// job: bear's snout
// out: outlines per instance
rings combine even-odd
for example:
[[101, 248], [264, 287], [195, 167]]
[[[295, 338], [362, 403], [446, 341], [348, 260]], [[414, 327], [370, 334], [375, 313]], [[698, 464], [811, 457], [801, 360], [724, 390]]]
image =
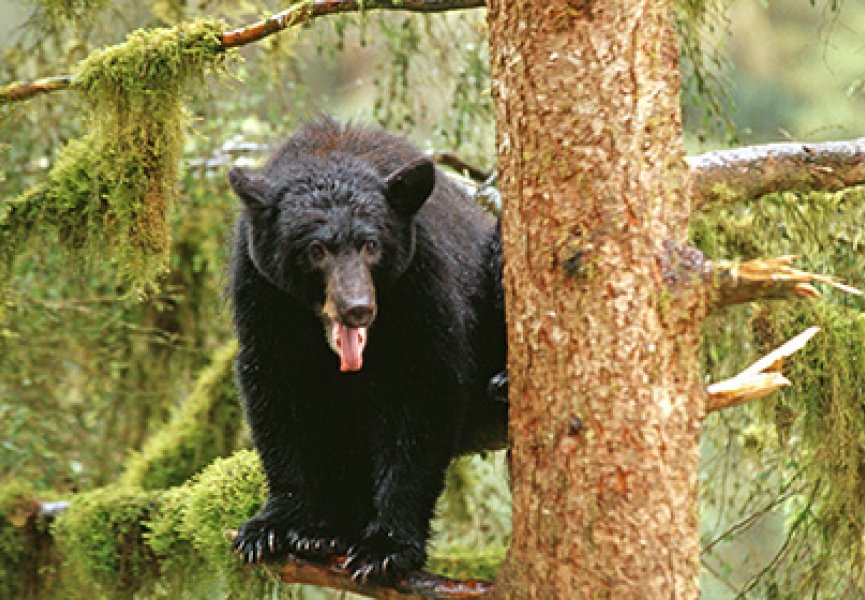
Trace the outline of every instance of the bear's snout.
[[356, 300], [347, 306], [341, 317], [342, 322], [348, 327], [358, 328], [370, 326], [376, 314], [375, 305], [367, 298]]

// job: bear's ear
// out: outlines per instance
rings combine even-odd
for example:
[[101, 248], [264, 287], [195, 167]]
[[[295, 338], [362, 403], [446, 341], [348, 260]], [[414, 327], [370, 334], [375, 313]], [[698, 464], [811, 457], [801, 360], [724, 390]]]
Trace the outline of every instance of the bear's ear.
[[266, 197], [267, 192], [270, 186], [268, 180], [263, 176], [258, 174], [250, 173], [239, 167], [235, 166], [230, 169], [228, 173], [228, 179], [232, 188], [237, 195], [249, 208], [254, 210], [262, 208], [267, 204]]
[[420, 208], [432, 192], [435, 184], [435, 169], [433, 163], [425, 157], [412, 162], [388, 176], [385, 181], [385, 197], [395, 211], [399, 214], [406, 217], [414, 215]]

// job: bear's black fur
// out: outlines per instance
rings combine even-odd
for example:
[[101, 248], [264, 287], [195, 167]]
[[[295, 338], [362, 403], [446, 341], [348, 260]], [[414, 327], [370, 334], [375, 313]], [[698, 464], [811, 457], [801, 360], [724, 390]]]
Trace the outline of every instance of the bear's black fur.
[[505, 364], [504, 320], [499, 287], [500, 249], [495, 223], [412, 145], [383, 131], [344, 125], [326, 117], [301, 128], [256, 173], [233, 168], [228, 178], [244, 205], [237, 223], [230, 289], [240, 346], [237, 375], [256, 448], [261, 455], [270, 491], [261, 512], [242, 526], [233, 546], [249, 563], [292, 555], [310, 558], [346, 553], [354, 576], [394, 578], [423, 565], [431, 515], [449, 462], [457, 454], [500, 444], [505, 437], [507, 404], [489, 398], [489, 381]]

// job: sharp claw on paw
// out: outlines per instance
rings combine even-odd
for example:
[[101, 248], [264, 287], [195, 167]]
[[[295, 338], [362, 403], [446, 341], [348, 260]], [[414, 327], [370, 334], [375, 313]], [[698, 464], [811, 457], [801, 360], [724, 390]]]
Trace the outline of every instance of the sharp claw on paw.
[[375, 569], [374, 564], [367, 564], [362, 567], [356, 570], [352, 575], [351, 579], [356, 582], [363, 584], [366, 584], [368, 579]]
[[276, 554], [276, 534], [272, 529], [268, 533], [267, 540], [268, 544], [268, 548], [271, 554]]

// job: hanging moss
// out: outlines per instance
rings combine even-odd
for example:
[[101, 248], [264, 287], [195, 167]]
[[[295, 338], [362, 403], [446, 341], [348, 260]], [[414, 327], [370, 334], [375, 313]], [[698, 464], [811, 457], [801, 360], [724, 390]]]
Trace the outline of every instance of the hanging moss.
[[217, 350], [214, 354], [212, 363], [200, 374], [192, 392], [169, 422], [148, 440], [141, 452], [134, 455], [127, 461], [126, 470], [120, 480], [120, 485], [150, 489], [163, 489], [181, 484], [198, 471], [209, 464], [217, 457], [228, 455], [237, 448], [243, 421], [233, 375], [233, 363], [237, 350], [237, 342], [232, 340]]
[[65, 245], [87, 265], [103, 265], [110, 256], [121, 279], [137, 289], [148, 288], [165, 268], [169, 243], [168, 212], [177, 200], [177, 168], [183, 147], [185, 114], [182, 102], [184, 92], [210, 70], [225, 64], [219, 35], [226, 27], [222, 21], [194, 20], [174, 28], [132, 32], [124, 43], [94, 52], [77, 67], [72, 85], [82, 93], [90, 116], [87, 135], [66, 145], [45, 181], [0, 206], [0, 248], [7, 263], [30, 242], [35, 231]]
[[[704, 340], [704, 356], [712, 381], [730, 376], [753, 360], [814, 324], [823, 329], [806, 347], [786, 361], [784, 371], [793, 384], [779, 394], [736, 410], [748, 419], [740, 438], [744, 452], [751, 455], [760, 475], [754, 482], [777, 482], [770, 490], [776, 497], [794, 481], [800, 491], [782, 505], [788, 515], [787, 540], [776, 562], [753, 587], [776, 597], [846, 597], [846, 590], [865, 586], [865, 411], [865, 301], [826, 289], [824, 298], [814, 301], [767, 302], [731, 308], [709, 321]], [[798, 268], [835, 275], [861, 289], [865, 270], [865, 233], [860, 226], [865, 220], [865, 188], [859, 187], [835, 193], [775, 194], [753, 202], [734, 205], [693, 222], [692, 237], [710, 256], [741, 259], [799, 254]]]

